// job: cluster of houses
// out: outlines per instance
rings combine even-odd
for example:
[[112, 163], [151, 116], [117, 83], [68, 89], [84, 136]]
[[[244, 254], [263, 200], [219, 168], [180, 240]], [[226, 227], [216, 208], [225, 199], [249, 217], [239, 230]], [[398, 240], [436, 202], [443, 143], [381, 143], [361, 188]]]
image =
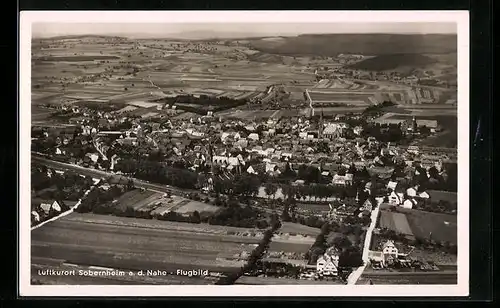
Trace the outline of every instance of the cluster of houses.
[[339, 251], [334, 247], [329, 247], [323, 255], [318, 257], [316, 264], [316, 270], [318, 275], [326, 277], [333, 277], [338, 276], [339, 258]]
[[[141, 149], [146, 157], [152, 148], [164, 148], [170, 156], [165, 159], [182, 161], [187, 167], [194, 171], [207, 166], [215, 166], [222, 169], [230, 176], [235, 173], [266, 174], [273, 176], [280, 176], [288, 166], [297, 171], [300, 165], [304, 164], [318, 168], [323, 178], [334, 185], [347, 186], [353, 184], [353, 174], [338, 171], [348, 169], [353, 163], [358, 168], [365, 167], [380, 177], [390, 176], [392, 164], [402, 161], [409, 165], [425, 156], [416, 148], [411, 146], [405, 149], [389, 143], [383, 144], [370, 137], [363, 137], [347, 140], [343, 136], [346, 129], [352, 129], [356, 135], [361, 134], [362, 127], [351, 127], [343, 121], [343, 117], [338, 116], [332, 121], [325, 121], [322, 114], [312, 119], [302, 117], [290, 118], [285, 121], [270, 119], [262, 121], [246, 121], [235, 119], [225, 119], [205, 116], [193, 117], [188, 121], [174, 118], [149, 119], [129, 118], [126, 113], [103, 112], [73, 107], [77, 125], [60, 128], [57, 132], [57, 146], [53, 150], [55, 155], [67, 155], [67, 148], [78, 133], [85, 137], [79, 142], [94, 145], [95, 151], [88, 153], [82, 158], [88, 164], [98, 165], [99, 158], [110, 161], [112, 166], [120, 159], [119, 154], [111, 159], [106, 152], [116, 144], [134, 146]], [[425, 198], [425, 195], [414, 195], [411, 190], [407, 195], [414, 198], [402, 199], [396, 190], [390, 197], [393, 203], [408, 205], [416, 198]], [[441, 155], [426, 158], [426, 163], [440, 167], [440, 162], [448, 157]], [[43, 130], [42, 139], [54, 134], [54, 129]], [[127, 123], [127, 129], [112, 130], [108, 128]], [[331, 154], [325, 153], [324, 145]], [[81, 160], [73, 158], [76, 164]]]
[[54, 216], [60, 213], [62, 209], [61, 205], [55, 200], [50, 201], [33, 199], [31, 205], [32, 203], [31, 220], [32, 224], [35, 224], [45, 220], [50, 216]]

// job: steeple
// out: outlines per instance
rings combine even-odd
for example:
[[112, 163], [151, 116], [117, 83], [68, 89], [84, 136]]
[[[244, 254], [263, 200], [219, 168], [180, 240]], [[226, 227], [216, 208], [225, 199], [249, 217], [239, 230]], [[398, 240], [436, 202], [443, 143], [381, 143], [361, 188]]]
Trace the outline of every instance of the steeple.
[[417, 130], [417, 126], [418, 128], [417, 123], [416, 118], [417, 117], [413, 116], [412, 121], [412, 131], [414, 134]]
[[323, 136], [324, 125], [323, 116], [323, 109], [322, 107], [319, 121], [319, 138], [322, 138]]

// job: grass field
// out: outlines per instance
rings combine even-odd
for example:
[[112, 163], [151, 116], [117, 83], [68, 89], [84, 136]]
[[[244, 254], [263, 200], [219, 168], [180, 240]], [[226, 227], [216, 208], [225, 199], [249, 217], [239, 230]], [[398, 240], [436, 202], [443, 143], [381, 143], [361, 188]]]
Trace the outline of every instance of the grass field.
[[[239, 256], [242, 251], [251, 252], [263, 234], [250, 230], [239, 228], [205, 225], [195, 225], [183, 223], [174, 223], [162, 221], [74, 213], [33, 231], [31, 236], [32, 240], [32, 268], [52, 266], [59, 267], [66, 263], [82, 266], [96, 266], [127, 270], [140, 270], [155, 269], [169, 271], [175, 271], [179, 269], [204, 269], [216, 272], [229, 272], [238, 269], [244, 263], [244, 257]], [[50, 259], [60, 260], [54, 264]]]
[[286, 241], [274, 240], [273, 240], [270, 245], [268, 251], [273, 252], [284, 252], [301, 253], [305, 253], [311, 248], [312, 244], [312, 242], [304, 243], [296, 243]]
[[315, 237], [316, 236], [320, 233], [320, 229], [310, 227], [296, 223], [288, 222], [283, 222], [281, 227], [278, 232], [278, 233], [287, 234], [291, 234], [309, 236]]
[[201, 214], [209, 215], [221, 210], [218, 207], [208, 204], [183, 198], [178, 196], [164, 197], [162, 193], [160, 193], [149, 191], [142, 191], [137, 189], [126, 193], [119, 198], [113, 204], [114, 206], [123, 210], [127, 208], [132, 208], [137, 211], [148, 212], [152, 214], [162, 214], [169, 211], [173, 211], [182, 214], [190, 214], [197, 210]]
[[413, 236], [413, 233], [411, 229], [406, 215], [402, 213], [398, 213], [385, 211], [381, 211], [380, 222], [380, 227], [390, 229], [406, 235]]

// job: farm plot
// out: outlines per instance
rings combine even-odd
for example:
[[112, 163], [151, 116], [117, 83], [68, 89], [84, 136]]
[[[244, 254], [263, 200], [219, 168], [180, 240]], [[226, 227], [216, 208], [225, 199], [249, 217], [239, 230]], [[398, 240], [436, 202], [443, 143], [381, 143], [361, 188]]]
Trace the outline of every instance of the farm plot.
[[175, 212], [182, 214], [190, 214], [197, 210], [202, 215], [206, 213], [207, 213], [211, 214], [217, 212], [221, 208], [212, 205], [196, 201], [194, 201], [188, 200], [188, 202], [176, 210]]
[[433, 272], [395, 272], [365, 271], [356, 284], [369, 284], [370, 280], [373, 285], [450, 285], [457, 284], [457, 271]]
[[348, 107], [320, 107], [322, 108], [316, 110], [320, 110], [325, 116], [331, 116], [339, 114], [352, 113], [362, 113], [365, 108], [366, 107], [356, 106], [352, 106]]
[[117, 56], [107, 55], [77, 55], [75, 56], [46, 56], [38, 58], [34, 58], [33, 61], [37, 61], [58, 62], [83, 62], [87, 61], [106, 60], [116, 60], [121, 58]]
[[424, 211], [412, 210], [405, 212], [409, 224], [414, 235], [419, 238], [428, 238], [430, 234], [432, 234], [432, 238], [437, 241], [446, 242], [457, 244], [457, 217], [454, 215], [426, 212]]
[[380, 228], [386, 228], [408, 236], [413, 236], [413, 233], [405, 214], [401, 213], [385, 211], [381, 211], [380, 224]]
[[219, 116], [227, 118], [234, 118], [251, 120], [255, 118], [257, 119], [261, 119], [268, 118], [273, 115], [273, 113], [276, 111], [272, 110], [257, 110], [249, 111], [235, 110], [231, 110], [229, 111], [225, 111], [220, 113], [216, 113], [216, 116]]
[[48, 119], [54, 112], [54, 110], [52, 110], [45, 108], [40, 107], [35, 105], [32, 105], [31, 110], [31, 115], [32, 121], [42, 121]]
[[350, 104], [357, 105], [355, 104], [362, 105], [370, 105], [371, 103], [369, 99], [372, 95], [367, 93], [357, 92], [348, 93], [342, 92], [337, 93], [335, 92], [326, 93], [322, 92], [309, 92], [310, 95], [313, 102], [324, 102], [341, 103]]
[[274, 239], [270, 244], [268, 251], [272, 253], [273, 252], [297, 253], [301, 254], [305, 254], [310, 248], [314, 242], [300, 243], [295, 242], [295, 243], [287, 241], [281, 241], [277, 239]]
[[399, 209], [398, 212], [381, 211], [380, 214], [381, 214], [379, 226], [382, 228], [387, 228], [394, 231], [417, 238], [427, 239], [431, 235], [433, 240], [443, 242], [448, 242], [452, 244], [457, 244], [457, 223], [456, 216], [452, 215], [414, 210]]
[[124, 194], [114, 202], [114, 206], [122, 210], [129, 208], [135, 208], [133, 209], [139, 208], [143, 205], [145, 205], [147, 201], [151, 202], [156, 199], [158, 199], [163, 195], [161, 194], [150, 191], [133, 190], [128, 192]]
[[229, 272], [238, 270], [245, 261], [246, 255], [255, 248], [262, 237], [261, 233], [254, 230], [206, 225], [199, 225], [161, 221], [87, 214], [80, 214], [74, 213], [33, 231], [31, 236], [32, 242], [32, 267], [47, 265], [47, 259], [56, 259], [79, 266], [95, 266], [126, 270], [137, 270], [154, 269], [172, 271], [179, 269], [190, 269], [194, 267], [215, 272]]
[[320, 233], [319, 229], [303, 225], [296, 223], [287, 222], [283, 222], [281, 227], [277, 233], [286, 234], [301, 235], [315, 237]]
[[283, 278], [267, 277], [260, 277], [242, 276], [236, 281], [235, 285], [345, 285], [339, 280], [314, 280], [296, 279], [281, 277]]

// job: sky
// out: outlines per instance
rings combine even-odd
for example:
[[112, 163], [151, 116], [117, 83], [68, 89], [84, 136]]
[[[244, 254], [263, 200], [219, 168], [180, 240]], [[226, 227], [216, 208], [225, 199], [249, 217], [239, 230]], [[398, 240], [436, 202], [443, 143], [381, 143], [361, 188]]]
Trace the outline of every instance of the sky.
[[48, 37], [66, 35], [113, 35], [131, 37], [184, 38], [190, 39], [195, 38], [227, 37], [250, 36], [275, 36], [279, 35], [288, 36], [311, 33], [364, 33], [427, 34], [434, 33], [457, 34], [456, 23], [427, 22], [389, 23], [263, 23], [162, 23], [149, 24], [130, 23], [32, 23], [32, 37]]

